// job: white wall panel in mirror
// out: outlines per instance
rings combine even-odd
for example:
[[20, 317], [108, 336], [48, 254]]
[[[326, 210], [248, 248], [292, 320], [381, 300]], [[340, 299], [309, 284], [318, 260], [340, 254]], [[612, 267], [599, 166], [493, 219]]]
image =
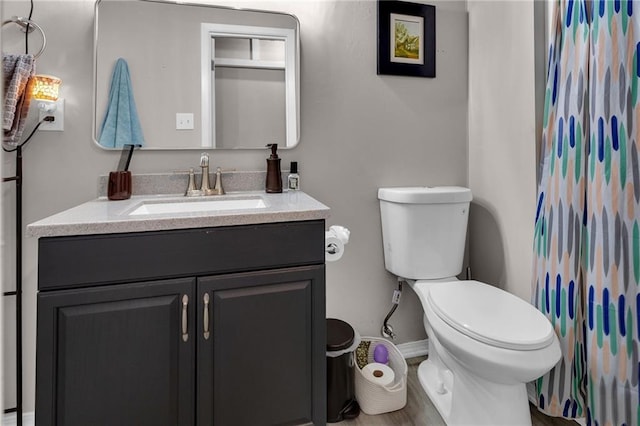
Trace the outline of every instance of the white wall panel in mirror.
[[[144, 0], [98, 0], [96, 7], [94, 57], [94, 140], [99, 144], [101, 128], [109, 105], [109, 94], [112, 75], [117, 58], [124, 58], [128, 64], [132, 90], [144, 139], [144, 149], [222, 149], [264, 148], [267, 143], [277, 143], [284, 148], [294, 147], [299, 139], [299, 24], [296, 17], [289, 14], [266, 11], [235, 9], [212, 5], [175, 3]], [[193, 114], [192, 129], [177, 129], [176, 114]]]
[[227, 25], [203, 23], [201, 27], [201, 71], [203, 88], [202, 105], [202, 145], [218, 148], [234, 148], [240, 144], [250, 142], [253, 147], [266, 140], [281, 141], [297, 140], [297, 121], [289, 118], [297, 116], [295, 95], [296, 91], [295, 62], [296, 33], [293, 29], [236, 25]]

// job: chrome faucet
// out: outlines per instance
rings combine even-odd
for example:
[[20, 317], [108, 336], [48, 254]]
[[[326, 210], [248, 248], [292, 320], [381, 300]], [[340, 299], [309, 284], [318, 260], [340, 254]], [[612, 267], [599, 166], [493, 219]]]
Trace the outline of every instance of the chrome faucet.
[[224, 195], [225, 193], [222, 185], [221, 172], [221, 168], [218, 166], [216, 173], [216, 178], [214, 188], [211, 188], [209, 173], [209, 154], [202, 152], [200, 160], [200, 166], [202, 170], [202, 177], [200, 189], [196, 189], [195, 178], [193, 168], [189, 169], [189, 181], [187, 190], [185, 195], [191, 197], [207, 195]]

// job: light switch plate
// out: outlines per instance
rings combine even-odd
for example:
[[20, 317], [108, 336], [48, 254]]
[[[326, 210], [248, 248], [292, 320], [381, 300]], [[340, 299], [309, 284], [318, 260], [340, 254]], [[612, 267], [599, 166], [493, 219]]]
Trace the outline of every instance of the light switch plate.
[[176, 113], [176, 130], [190, 130], [194, 129], [194, 113]]

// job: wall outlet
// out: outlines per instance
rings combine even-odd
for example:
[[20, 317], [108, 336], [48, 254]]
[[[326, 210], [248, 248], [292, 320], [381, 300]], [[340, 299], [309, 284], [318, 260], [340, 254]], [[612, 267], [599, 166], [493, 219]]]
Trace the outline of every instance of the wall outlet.
[[53, 116], [55, 121], [51, 122], [46, 121], [41, 124], [38, 129], [40, 131], [64, 131], [64, 98], [59, 98], [55, 103], [55, 111], [49, 111], [42, 109], [39, 110], [39, 120], [43, 120], [46, 116]]
[[194, 129], [194, 113], [176, 113], [176, 130], [190, 130]]

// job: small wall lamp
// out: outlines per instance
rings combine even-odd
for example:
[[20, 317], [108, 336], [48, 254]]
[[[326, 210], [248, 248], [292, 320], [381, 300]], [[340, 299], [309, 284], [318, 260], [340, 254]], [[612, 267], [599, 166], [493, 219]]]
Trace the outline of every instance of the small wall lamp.
[[64, 104], [62, 99], [58, 100], [59, 94], [59, 90], [62, 80], [57, 77], [49, 75], [35, 75], [32, 80], [32, 96], [38, 103], [38, 107], [40, 111], [40, 120], [46, 117], [53, 117], [52, 121], [41, 126], [40, 130], [63, 130], [63, 112]]
[[61, 83], [61, 79], [54, 76], [46, 75], [37, 75], [33, 77], [32, 96], [38, 101], [51, 102], [55, 106], [54, 102], [58, 99], [59, 93], [59, 88]]

